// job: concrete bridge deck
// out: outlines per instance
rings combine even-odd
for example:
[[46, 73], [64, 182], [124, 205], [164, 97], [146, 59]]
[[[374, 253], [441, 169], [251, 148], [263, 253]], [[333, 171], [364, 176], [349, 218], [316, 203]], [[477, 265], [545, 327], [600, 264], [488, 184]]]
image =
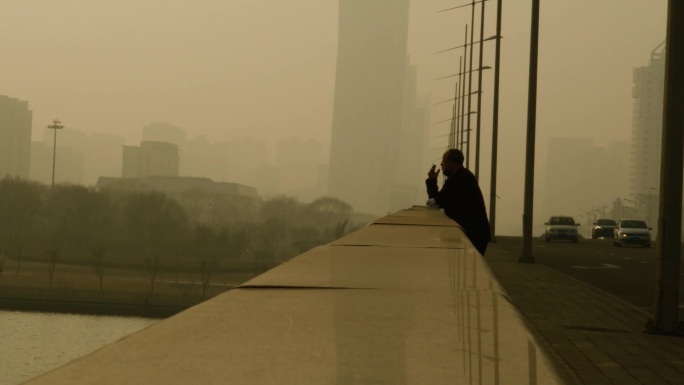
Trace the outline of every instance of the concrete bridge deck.
[[[313, 249], [253, 279], [236, 289], [223, 294], [28, 382], [32, 385], [43, 384], [279, 384], [569, 384], [582, 383], [580, 378], [543, 335], [513, 305], [483, 258], [476, 252], [459, 227], [437, 210], [414, 207], [385, 217], [330, 244]], [[505, 256], [493, 261], [503, 267], [509, 262]], [[506, 254], [505, 250], [493, 246], [492, 255]], [[514, 269], [505, 267], [503, 276]]]

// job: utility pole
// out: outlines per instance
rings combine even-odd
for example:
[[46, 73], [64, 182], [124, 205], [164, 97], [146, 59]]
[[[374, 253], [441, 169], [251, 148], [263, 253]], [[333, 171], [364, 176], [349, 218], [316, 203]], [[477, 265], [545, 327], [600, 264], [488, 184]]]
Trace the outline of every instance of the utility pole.
[[493, 116], [492, 129], [492, 147], [490, 201], [490, 207], [489, 207], [491, 235], [492, 240], [496, 242], [496, 221], [497, 177], [498, 143], [499, 88], [500, 60], [501, 27], [502, 5], [502, 0], [498, 0], [496, 30], [496, 42], [494, 86]]
[[472, 88], [473, 62], [474, 29], [475, 1], [472, 1], [471, 22], [470, 44], [469, 61], [468, 91], [468, 107], [467, 128], [467, 132], [466, 136], [467, 140], [465, 156], [466, 168], [469, 168], [469, 161], [471, 157], [470, 149], [471, 139], [471, 116], [472, 106], [471, 102]]
[[680, 107], [684, 101], [684, 2], [677, 0], [669, 0], [667, 25], [664, 103], [663, 114], [661, 165], [660, 182], [660, 197], [657, 245], [657, 280], [654, 318], [647, 321], [646, 330], [652, 333], [674, 335], [683, 333], [682, 326], [678, 319], [679, 313], [679, 277], [680, 277], [682, 201], [684, 134], [682, 128], [684, 124], [684, 110]]
[[517, 262], [531, 263], [535, 262], [532, 252], [532, 233], [534, 178], [535, 145], [536, 125], [537, 78], [538, 51], [539, 17], [540, 0], [532, 0], [531, 32], [530, 54], [529, 71], [528, 102], [526, 153], [525, 182], [524, 207], [523, 220], [523, 246], [522, 255]]
[[479, 68], [478, 75], [478, 89], [477, 107], [476, 130], [475, 162], [475, 177], [479, 182], [479, 172], [480, 150], [480, 142], [481, 110], [482, 88], [482, 66], [483, 58], [484, 36], [485, 8], [485, 2], [481, 1], [480, 34], [479, 59], [478, 64]]
[[55, 176], [56, 152], [56, 144], [57, 130], [61, 129], [65, 128], [64, 127], [59, 120], [55, 119], [54, 119], [52, 125], [48, 125], [47, 127], [54, 130], [53, 152], [53, 156], [52, 175], [51, 190], [54, 188]]

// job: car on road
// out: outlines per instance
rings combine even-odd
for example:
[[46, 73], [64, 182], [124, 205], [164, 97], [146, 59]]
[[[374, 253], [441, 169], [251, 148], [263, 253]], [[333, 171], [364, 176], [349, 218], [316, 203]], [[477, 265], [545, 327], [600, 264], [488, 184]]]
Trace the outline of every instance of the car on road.
[[551, 216], [545, 224], [546, 227], [544, 235], [546, 242], [553, 240], [569, 240], [575, 243], [578, 241], [578, 233], [577, 228], [580, 224], [575, 222], [572, 216]]
[[592, 239], [597, 239], [602, 237], [609, 238], [613, 238], [614, 234], [614, 231], [617, 226], [617, 222], [612, 219], [599, 219], [593, 223], [592, 230]]
[[614, 231], [614, 246], [631, 245], [639, 245], [643, 247], [650, 248], [651, 246], [651, 239], [650, 230], [653, 229], [649, 227], [644, 220], [636, 219], [621, 219], [618, 223]]

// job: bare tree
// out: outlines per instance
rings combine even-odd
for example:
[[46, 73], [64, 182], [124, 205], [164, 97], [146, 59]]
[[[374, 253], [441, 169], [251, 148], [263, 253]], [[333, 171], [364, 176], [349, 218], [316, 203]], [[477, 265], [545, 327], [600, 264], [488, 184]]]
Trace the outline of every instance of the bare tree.
[[46, 252], [48, 257], [47, 258], [47, 268], [49, 275], [49, 288], [52, 288], [53, 284], [53, 279], [56, 267], [56, 265], [59, 255], [59, 248], [53, 246]]
[[17, 252], [17, 275], [21, 271], [22, 245], [30, 242], [30, 236], [35, 234], [34, 228], [44, 204], [43, 195], [43, 189], [40, 184], [18, 178], [8, 177], [0, 179], [0, 244], [4, 244], [7, 248], [8, 256], [11, 248], [16, 248]]
[[306, 207], [311, 220], [318, 227], [321, 234], [322, 242], [327, 243], [344, 235], [344, 231], [348, 220], [352, 213], [352, 207], [347, 203], [336, 198], [327, 197], [323, 197], [315, 200]]
[[200, 269], [202, 288], [202, 295], [205, 296], [206, 294], [206, 289], [210, 282], [210, 279], [214, 271], [218, 264], [217, 257], [204, 253], [202, 258], [200, 262]]
[[90, 259], [91, 264], [93, 267], [94, 271], [97, 276], [99, 280], [99, 289], [101, 293], [103, 289], [103, 275], [104, 265], [103, 267], [104, 248], [101, 246], [97, 246], [92, 249], [92, 255]]
[[177, 250], [175, 253], [175, 283], [178, 283], [178, 276], [180, 268], [180, 254]]
[[6, 250], [0, 250], [0, 273], [3, 273], [4, 271], [4, 267], [7, 253]]
[[22, 255], [21, 251], [22, 249], [20, 244], [17, 244], [17, 261], [16, 274], [20, 274], [21, 270], [21, 263]]
[[151, 294], [154, 295], [154, 286], [156, 281], [159, 265], [159, 257], [155, 254], [150, 257], [145, 257], [146, 269], [147, 275], [151, 285]]

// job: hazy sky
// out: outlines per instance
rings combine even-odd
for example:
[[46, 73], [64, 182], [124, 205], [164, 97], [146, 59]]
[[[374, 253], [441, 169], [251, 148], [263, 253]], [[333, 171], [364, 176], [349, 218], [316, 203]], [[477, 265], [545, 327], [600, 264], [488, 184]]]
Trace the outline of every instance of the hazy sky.
[[[299, 136], [329, 143], [336, 58], [338, 1], [321, 0], [141, 0], [94, 1], [90, 0], [3, 0], [0, 15], [0, 74], [0, 93], [27, 101], [33, 111], [34, 138], [42, 137], [43, 127], [58, 117], [65, 126], [87, 132], [121, 134], [133, 145], [140, 140], [142, 127], [156, 120], [184, 127], [189, 136], [206, 135], [214, 142], [241, 136], [278, 139]], [[610, 140], [630, 140], [632, 67], [648, 64], [649, 52], [665, 39], [666, 0], [541, 0], [537, 163], [542, 162], [548, 137], [594, 138], [598, 146]], [[504, 0], [502, 59], [499, 186], [501, 226], [519, 225], [521, 215], [531, 0]], [[430, 93], [433, 102], [453, 97], [453, 80], [432, 80], [457, 71], [459, 51], [435, 55], [435, 51], [462, 44], [464, 24], [470, 20], [470, 8], [441, 13], [436, 12], [467, 1], [412, 1], [409, 52], [419, 71], [421, 93]], [[490, 127], [492, 70], [485, 72], [482, 127]], [[489, 129], [483, 129], [482, 186], [488, 195]], [[495, 1], [487, 1], [486, 37], [494, 35]], [[450, 118], [450, 104], [433, 107], [433, 122]], [[493, 42], [486, 43], [484, 65], [493, 65]], [[431, 127], [431, 136], [444, 135], [449, 125]], [[433, 147], [444, 146], [446, 138], [433, 140]]]

